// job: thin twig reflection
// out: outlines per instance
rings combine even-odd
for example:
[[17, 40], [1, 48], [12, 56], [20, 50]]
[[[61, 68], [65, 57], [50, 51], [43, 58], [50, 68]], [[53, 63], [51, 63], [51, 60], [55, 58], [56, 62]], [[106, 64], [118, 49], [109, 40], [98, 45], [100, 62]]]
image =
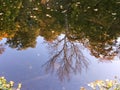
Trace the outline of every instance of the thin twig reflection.
[[51, 53], [51, 58], [43, 65], [46, 67], [46, 71], [48, 71], [52, 72], [56, 71], [58, 76], [60, 80], [62, 80], [66, 78], [70, 79], [70, 74], [73, 73], [81, 72], [82, 70], [82, 68], [88, 68], [88, 64], [89, 64], [87, 60], [87, 57], [86, 59], [82, 52], [82, 48], [83, 48], [81, 44], [76, 42], [70, 41], [67, 39], [66, 35], [64, 36], [62, 36], [58, 38], [58, 39], [51, 43], [49, 43], [49, 50], [50, 48], [52, 52]]

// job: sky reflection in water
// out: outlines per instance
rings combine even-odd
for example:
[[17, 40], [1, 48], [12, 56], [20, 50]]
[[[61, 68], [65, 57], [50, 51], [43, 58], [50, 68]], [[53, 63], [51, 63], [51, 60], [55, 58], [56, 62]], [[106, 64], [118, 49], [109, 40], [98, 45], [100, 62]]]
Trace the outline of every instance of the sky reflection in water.
[[[105, 78], [113, 79], [115, 75], [119, 77], [120, 73], [119, 71], [120, 65], [119, 67], [120, 62], [118, 58], [118, 60], [110, 61], [105, 61], [101, 62], [89, 54], [89, 52], [87, 49], [83, 49], [83, 52], [88, 59], [89, 57], [88, 64], [88, 68], [81, 69], [81, 74], [78, 72], [75, 73], [77, 74], [71, 73], [70, 72], [70, 77], [68, 81], [68, 78], [64, 78], [64, 79], [65, 80], [61, 81], [58, 75], [57, 73], [56, 75], [56, 68], [58, 67], [54, 67], [53, 75], [52, 73], [48, 71], [50, 73], [46, 73], [44, 65], [48, 60], [50, 53], [49, 55], [49, 50], [47, 45], [42, 37], [38, 37], [37, 39], [37, 43], [36, 48], [28, 48], [27, 50], [19, 51], [15, 50], [17, 49], [12, 49], [7, 46], [5, 46], [5, 52], [2, 53], [0, 57], [0, 69], [1, 75], [5, 76], [9, 80], [13, 80], [16, 82], [21, 82], [23, 83], [23, 87], [22, 90], [43, 90], [41, 89], [48, 90], [71, 90], [75, 89], [77, 90], [82, 86], [87, 86], [87, 83], [97, 79], [97, 80], [102, 79], [107, 79]], [[2, 40], [1, 43], [2, 43], [6, 40]]]
[[8, 80], [12, 80], [16, 82], [22, 82], [23, 84], [22, 90], [78, 90], [82, 85], [87, 87], [87, 83], [88, 83], [94, 80], [105, 79], [112, 79], [116, 76], [120, 76], [119, 68], [120, 60], [119, 55], [120, 57], [120, 44], [117, 38], [120, 37], [120, 5], [118, 1], [110, 0], [111, 1], [105, 0], [99, 0], [101, 1], [93, 0], [80, 0], [82, 1], [76, 0], [66, 0], [62, 2], [59, 0], [50, 0], [49, 2], [45, 2], [45, 0], [16, 0], [18, 1], [11, 0], [7, 1], [3, 0], [0, 0], [0, 41], [1, 39], [0, 46], [0, 76], [5, 76]]

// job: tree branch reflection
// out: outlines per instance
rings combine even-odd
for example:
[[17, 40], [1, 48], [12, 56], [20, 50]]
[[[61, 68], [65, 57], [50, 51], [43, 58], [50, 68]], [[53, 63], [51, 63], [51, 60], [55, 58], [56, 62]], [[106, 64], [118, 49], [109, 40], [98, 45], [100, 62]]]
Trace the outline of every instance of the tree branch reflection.
[[77, 42], [69, 41], [66, 35], [60, 35], [62, 36], [58, 38], [53, 42], [48, 44], [49, 46], [49, 50], [50, 48], [52, 52], [51, 53], [51, 58], [43, 65], [46, 67], [46, 71], [54, 72], [54, 70], [56, 71], [58, 76], [60, 80], [62, 80], [66, 78], [70, 79], [70, 74], [73, 73], [81, 72], [82, 70], [82, 68], [88, 68], [88, 64], [89, 64], [87, 60], [87, 57], [86, 59], [82, 52], [82, 48], [83, 48], [81, 44]]
[[2, 54], [5, 50], [4, 46], [2, 45], [4, 44], [0, 44], [0, 54]]

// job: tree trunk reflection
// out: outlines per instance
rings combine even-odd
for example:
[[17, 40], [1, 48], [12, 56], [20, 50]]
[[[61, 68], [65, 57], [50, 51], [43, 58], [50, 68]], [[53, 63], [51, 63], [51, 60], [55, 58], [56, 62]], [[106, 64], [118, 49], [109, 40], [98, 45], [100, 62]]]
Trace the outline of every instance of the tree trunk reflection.
[[69, 40], [67, 37], [69, 33], [68, 34], [69, 28], [68, 22], [66, 17], [65, 21], [66, 22], [66, 26], [65, 24], [66, 29], [65, 33], [58, 37], [55, 41], [48, 43], [49, 47], [49, 49], [53, 52], [49, 53], [51, 54], [51, 58], [43, 65], [46, 67], [46, 71], [48, 71], [52, 72], [56, 71], [58, 76], [60, 80], [62, 80], [66, 78], [70, 79], [70, 74], [73, 73], [81, 72], [82, 70], [82, 68], [87, 68], [89, 63], [88, 62], [87, 58], [84, 56], [82, 51], [83, 47], [81, 43], [80, 45], [80, 43], [76, 41], [77, 42]]

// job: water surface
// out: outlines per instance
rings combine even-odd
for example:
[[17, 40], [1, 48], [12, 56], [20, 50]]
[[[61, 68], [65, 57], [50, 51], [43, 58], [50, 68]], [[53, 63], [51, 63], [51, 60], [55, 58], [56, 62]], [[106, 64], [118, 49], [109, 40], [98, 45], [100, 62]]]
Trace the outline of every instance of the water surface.
[[120, 21], [120, 5], [118, 1], [107, 0], [101, 1], [91, 0], [71, 1], [73, 0], [67, 1], [68, 0], [63, 1], [59, 0], [50, 1], [46, 2], [45, 0], [26, 0], [16, 1], [12, 0], [8, 1], [1, 0], [0, 3], [0, 76], [5, 76], [9, 82], [11, 79], [17, 83], [22, 82], [22, 90], [79, 90], [83, 86], [88, 88], [87, 84], [92, 81], [97, 80], [114, 79], [115, 76], [119, 77], [120, 75], [119, 69], [120, 67], [120, 25], [119, 27]]

